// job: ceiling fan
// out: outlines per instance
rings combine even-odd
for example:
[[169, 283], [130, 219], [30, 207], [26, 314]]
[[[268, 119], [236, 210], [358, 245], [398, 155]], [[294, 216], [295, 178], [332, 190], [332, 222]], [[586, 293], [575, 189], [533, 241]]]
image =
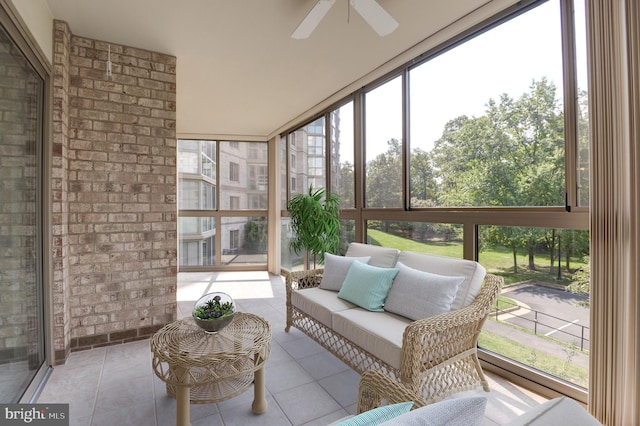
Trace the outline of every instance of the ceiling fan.
[[[363, 18], [380, 36], [384, 36], [394, 31], [399, 25], [397, 21], [374, 0], [349, 0], [350, 6], [354, 8]], [[336, 0], [319, 0], [291, 35], [291, 38], [298, 39], [308, 38], [332, 6]]]

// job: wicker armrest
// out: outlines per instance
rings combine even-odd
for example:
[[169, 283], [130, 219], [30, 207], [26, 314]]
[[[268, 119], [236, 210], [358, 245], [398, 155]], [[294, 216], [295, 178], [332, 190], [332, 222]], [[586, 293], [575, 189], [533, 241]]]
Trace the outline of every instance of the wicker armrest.
[[409, 389], [399, 382], [380, 372], [375, 370], [368, 370], [362, 374], [359, 386], [358, 414], [375, 408], [385, 404], [392, 404], [410, 401], [414, 402], [412, 409], [418, 408], [426, 405], [426, 402], [421, 396]]
[[287, 275], [286, 280], [286, 284], [287, 292], [297, 289], [310, 288], [319, 286], [321, 281], [324, 269], [320, 268], [318, 269], [291, 272]]
[[503, 278], [488, 273], [485, 278], [484, 284], [475, 300], [468, 307], [413, 322], [405, 330], [403, 337], [401, 368], [401, 381], [417, 390], [421, 387], [421, 381], [425, 371], [435, 368], [439, 368], [456, 359], [476, 350], [477, 340], [483, 324], [494, 305], [502, 287]]
[[287, 313], [285, 331], [288, 333], [292, 325], [293, 307], [291, 301], [291, 295], [294, 290], [317, 287], [320, 285], [324, 269], [320, 268], [318, 269], [291, 272], [287, 275], [285, 283], [286, 285], [286, 311]]

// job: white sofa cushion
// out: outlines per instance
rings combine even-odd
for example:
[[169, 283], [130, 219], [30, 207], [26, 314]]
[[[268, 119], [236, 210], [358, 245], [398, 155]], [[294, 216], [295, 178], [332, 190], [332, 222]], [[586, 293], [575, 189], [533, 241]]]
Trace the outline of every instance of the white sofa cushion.
[[536, 425], [541, 426], [555, 425], [568, 426], [601, 426], [601, 423], [592, 416], [577, 402], [567, 397], [560, 397], [548, 401], [540, 405], [529, 410], [517, 418], [507, 423], [507, 426], [532, 426]]
[[370, 259], [370, 256], [356, 257], [347, 257], [334, 255], [329, 253], [325, 253], [324, 268], [323, 275], [319, 286], [321, 289], [339, 291], [341, 288], [348, 271], [351, 265], [354, 261], [359, 261], [366, 264]]
[[406, 266], [401, 262], [397, 262], [396, 267], [399, 271], [394, 280], [384, 305], [384, 310], [390, 312], [401, 315], [413, 320], [417, 320], [444, 313], [449, 312], [459, 287], [466, 277], [460, 276], [456, 277], [440, 275], [422, 271]]
[[319, 289], [320, 288], [307, 288], [307, 289], [292, 292], [291, 297], [291, 302], [293, 306], [330, 328], [332, 327], [332, 313], [339, 311], [355, 308], [355, 305], [345, 300], [338, 298], [335, 291]]
[[368, 263], [368, 264], [379, 267], [394, 267], [398, 258], [400, 251], [396, 249], [360, 243], [353, 242], [350, 243], [345, 256], [354, 257], [370, 256], [371, 258]]
[[487, 271], [478, 263], [470, 260], [453, 258], [422, 253], [402, 251], [399, 255], [398, 261], [407, 266], [418, 270], [446, 276], [464, 276], [465, 280], [461, 283], [455, 298], [451, 306], [451, 310], [456, 310], [469, 305], [474, 301], [480, 290], [483, 281]]
[[332, 313], [333, 323], [333, 330], [365, 350], [373, 354], [396, 369], [400, 369], [403, 332], [412, 321], [404, 317], [390, 313], [371, 312], [360, 308], [355, 308]]

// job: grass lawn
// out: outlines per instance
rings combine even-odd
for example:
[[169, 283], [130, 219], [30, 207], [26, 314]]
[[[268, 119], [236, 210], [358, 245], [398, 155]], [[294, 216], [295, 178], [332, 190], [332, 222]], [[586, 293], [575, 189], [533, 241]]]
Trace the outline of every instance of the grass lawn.
[[588, 387], [588, 370], [577, 366], [571, 362], [571, 350], [565, 349], [567, 355], [565, 359], [553, 356], [499, 335], [485, 331], [479, 335], [478, 345], [484, 349], [488, 350], [521, 362], [542, 371], [561, 378], [584, 387]]
[[[513, 274], [513, 256], [511, 250], [504, 248], [490, 248], [479, 253], [479, 262], [490, 272], [502, 276], [505, 281], [505, 285], [531, 280], [567, 285], [571, 282], [571, 274], [563, 269], [562, 281], [557, 281], [556, 273], [549, 275], [549, 255], [542, 253], [536, 254], [535, 261], [536, 271], [528, 271], [528, 255], [524, 252], [517, 255], [518, 273]], [[403, 250], [460, 258], [463, 258], [463, 245], [462, 241], [440, 242], [419, 242], [378, 230], [368, 229], [368, 243]], [[573, 270], [586, 264], [578, 259], [572, 259], [571, 267]]]
[[462, 243], [457, 241], [451, 242], [444, 242], [426, 243], [418, 242], [405, 238], [387, 233], [379, 230], [369, 229], [367, 231], [369, 244], [378, 245], [385, 247], [392, 247], [402, 251], [407, 251], [427, 253], [458, 258], [462, 258], [463, 254], [463, 248]]

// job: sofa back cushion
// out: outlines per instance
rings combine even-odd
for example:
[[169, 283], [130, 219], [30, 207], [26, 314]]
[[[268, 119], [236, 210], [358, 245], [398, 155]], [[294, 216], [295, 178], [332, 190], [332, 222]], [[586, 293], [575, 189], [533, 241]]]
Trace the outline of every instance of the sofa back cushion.
[[417, 320], [449, 312], [460, 285], [464, 280], [465, 276], [446, 276], [418, 270], [406, 266], [400, 261], [395, 265], [399, 271], [394, 280], [384, 305], [384, 310], [401, 315], [413, 320]]
[[474, 261], [414, 252], [403, 251], [399, 253], [398, 261], [404, 265], [414, 269], [440, 275], [451, 276], [463, 276], [464, 280], [459, 287], [454, 300], [451, 306], [451, 310], [456, 310], [467, 306], [474, 301], [480, 290], [483, 281], [487, 271], [478, 263]]
[[360, 243], [352, 242], [349, 246], [345, 255], [351, 257], [358, 257], [371, 256], [368, 264], [373, 266], [391, 268], [389, 267], [394, 267], [398, 259], [400, 251], [396, 249]]
[[346, 257], [334, 255], [329, 253], [325, 253], [324, 266], [323, 275], [319, 287], [322, 289], [327, 290], [340, 291], [350, 266], [355, 261], [359, 261], [367, 264], [371, 258], [369, 256], [357, 257]]

